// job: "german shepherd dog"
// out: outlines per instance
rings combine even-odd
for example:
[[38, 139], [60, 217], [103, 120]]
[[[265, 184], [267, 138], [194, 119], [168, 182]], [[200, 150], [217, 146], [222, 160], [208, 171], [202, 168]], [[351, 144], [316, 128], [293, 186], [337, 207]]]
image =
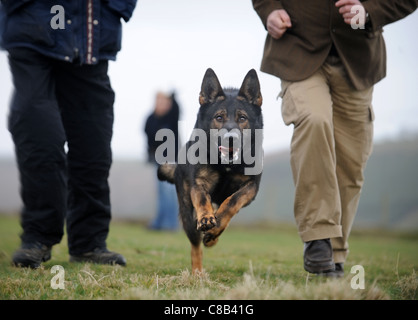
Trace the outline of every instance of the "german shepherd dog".
[[[223, 89], [214, 71], [208, 68], [203, 78], [199, 99], [200, 107], [192, 136], [185, 146], [180, 153], [177, 163], [168, 163], [160, 165], [158, 171], [158, 178], [175, 184], [179, 202], [179, 211], [184, 229], [191, 243], [192, 273], [202, 272], [202, 254], [201, 241], [207, 247], [214, 246], [232, 218], [241, 208], [250, 204], [254, 199], [258, 191], [261, 177], [263, 152], [262, 147], [262, 132], [263, 124], [261, 108], [262, 100], [259, 81], [255, 70], [250, 70], [244, 79], [240, 89], [228, 88]], [[187, 158], [180, 161], [182, 152]]]

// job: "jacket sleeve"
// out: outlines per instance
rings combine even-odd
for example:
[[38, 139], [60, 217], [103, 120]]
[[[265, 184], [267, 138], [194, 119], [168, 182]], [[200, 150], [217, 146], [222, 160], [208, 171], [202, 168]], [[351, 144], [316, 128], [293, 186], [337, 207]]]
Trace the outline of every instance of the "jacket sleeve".
[[386, 25], [399, 20], [405, 17], [415, 11], [418, 6], [418, 0], [369, 0], [362, 2], [362, 4], [369, 15], [371, 26], [374, 31], [379, 29]]
[[109, 8], [119, 13], [121, 17], [126, 21], [124, 22], [128, 22], [132, 15], [136, 5], [137, 1], [138, 0], [106, 0], [107, 4]]
[[267, 29], [266, 24], [267, 26], [267, 19], [270, 13], [275, 10], [282, 9], [283, 9], [283, 7], [281, 3], [281, 1], [273, 0], [252, 0], [254, 10], [256, 11], [262, 22], [265, 28]]

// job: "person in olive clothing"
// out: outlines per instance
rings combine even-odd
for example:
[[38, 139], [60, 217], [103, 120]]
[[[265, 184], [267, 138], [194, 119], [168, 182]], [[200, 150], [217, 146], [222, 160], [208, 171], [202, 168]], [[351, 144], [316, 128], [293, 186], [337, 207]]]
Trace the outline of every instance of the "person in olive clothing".
[[370, 0], [366, 1], [350, 0], [329, 1], [253, 0], [253, 6], [267, 31], [261, 70], [281, 79], [282, 116], [286, 125], [293, 124], [294, 128], [291, 144], [291, 164], [295, 185], [294, 213], [299, 234], [304, 244], [304, 267], [308, 272], [330, 276], [343, 276], [344, 265], [348, 252], [348, 239], [358, 205], [364, 178], [363, 172], [372, 149], [373, 123], [372, 97], [373, 85], [386, 76], [386, 57], [384, 40], [382, 36], [382, 27], [406, 16], [417, 8], [418, 0]]

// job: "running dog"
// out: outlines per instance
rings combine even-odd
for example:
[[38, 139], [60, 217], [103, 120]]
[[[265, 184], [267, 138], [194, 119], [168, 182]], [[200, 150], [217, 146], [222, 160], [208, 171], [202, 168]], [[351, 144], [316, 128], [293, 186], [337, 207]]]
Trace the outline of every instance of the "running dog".
[[158, 178], [175, 184], [179, 202], [179, 211], [184, 229], [191, 244], [191, 251], [192, 269], [194, 273], [202, 271], [202, 254], [201, 241], [207, 247], [211, 247], [217, 243], [219, 237], [228, 225], [233, 216], [237, 214], [241, 208], [250, 204], [257, 195], [261, 178], [263, 153], [262, 146], [262, 131], [263, 125], [261, 105], [262, 99], [258, 77], [256, 71], [252, 69], [248, 72], [243, 81], [240, 89], [228, 88], [222, 88], [218, 79], [213, 70], [208, 68], [203, 78], [199, 100], [200, 106], [195, 126], [191, 138], [180, 152], [177, 163], [168, 163], [160, 165], [158, 171]]

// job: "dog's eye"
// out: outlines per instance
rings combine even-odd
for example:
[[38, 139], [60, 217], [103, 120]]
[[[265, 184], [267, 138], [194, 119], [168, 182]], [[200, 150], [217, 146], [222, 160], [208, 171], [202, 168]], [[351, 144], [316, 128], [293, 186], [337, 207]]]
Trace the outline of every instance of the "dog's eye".
[[238, 118], [239, 122], [241, 122], [242, 123], [246, 121], [247, 119], [247, 117], [243, 116], [239, 116], [239, 120]]
[[222, 115], [218, 115], [214, 117], [216, 118], [215, 119], [219, 122], [223, 122], [223, 116]]

